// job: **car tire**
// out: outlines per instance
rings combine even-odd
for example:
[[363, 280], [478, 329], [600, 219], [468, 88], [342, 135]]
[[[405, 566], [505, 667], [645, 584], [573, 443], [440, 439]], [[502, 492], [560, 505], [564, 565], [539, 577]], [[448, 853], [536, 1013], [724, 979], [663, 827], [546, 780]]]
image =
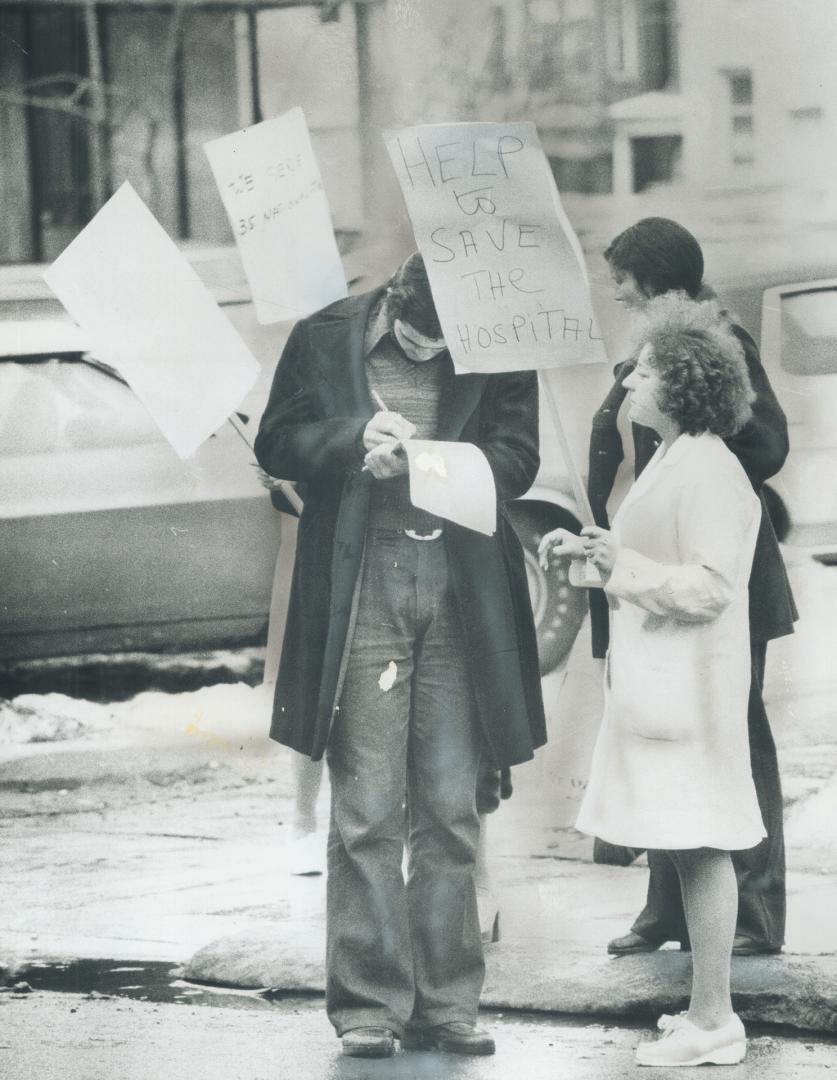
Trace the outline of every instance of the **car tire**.
[[571, 586], [568, 579], [568, 562], [555, 562], [547, 572], [540, 567], [537, 554], [539, 542], [545, 533], [557, 527], [563, 527], [575, 532], [580, 528], [578, 521], [567, 512], [548, 504], [517, 504], [508, 507], [512, 523], [523, 547], [531, 600], [537, 633], [540, 670], [543, 676], [553, 670], [565, 657], [572, 646], [588, 606], [587, 590]]

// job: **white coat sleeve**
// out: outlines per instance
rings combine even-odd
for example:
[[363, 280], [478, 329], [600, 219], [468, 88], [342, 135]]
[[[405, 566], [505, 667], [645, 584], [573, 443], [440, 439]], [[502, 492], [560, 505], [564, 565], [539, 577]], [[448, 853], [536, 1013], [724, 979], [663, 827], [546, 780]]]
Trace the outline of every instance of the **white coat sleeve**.
[[672, 513], [676, 515], [677, 537], [680, 561], [675, 564], [660, 563], [634, 550], [619, 548], [613, 571], [605, 587], [608, 594], [637, 605], [650, 612], [691, 622], [705, 622], [717, 617], [730, 603], [743, 574], [745, 582], [749, 577], [761, 510], [759, 501], [733, 458], [733, 466], [690, 476], [673, 497]]

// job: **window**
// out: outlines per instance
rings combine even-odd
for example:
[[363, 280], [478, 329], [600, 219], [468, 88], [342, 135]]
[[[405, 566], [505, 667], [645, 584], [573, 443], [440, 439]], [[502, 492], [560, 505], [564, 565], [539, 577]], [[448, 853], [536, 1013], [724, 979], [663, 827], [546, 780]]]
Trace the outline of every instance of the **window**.
[[639, 24], [637, 0], [611, 0], [606, 6], [606, 17], [605, 26], [607, 62], [610, 74], [616, 79], [629, 79], [636, 78], [639, 72]]
[[802, 124], [819, 123], [822, 119], [823, 114], [821, 106], [811, 106], [809, 107], [797, 108], [789, 110], [791, 118], [795, 123]]
[[85, 9], [78, 5], [32, 4], [22, 8], [0, 4], [0, 133], [5, 147], [16, 148], [0, 182], [1, 205], [5, 210], [0, 229], [0, 262], [53, 261], [123, 180], [128, 178], [169, 233], [178, 238], [218, 242], [228, 240], [228, 225], [200, 144], [239, 126], [236, 16], [231, 10], [185, 10], [176, 6], [97, 5], [93, 23], [85, 22]]
[[545, 91], [558, 88], [560, 80], [560, 46], [561, 36], [559, 23], [555, 21], [537, 26], [530, 32], [530, 48], [531, 64], [529, 78], [530, 89], [534, 91]]
[[585, 77], [592, 70], [592, 23], [587, 20], [577, 20], [567, 23], [562, 36], [562, 61], [569, 81], [576, 81]]
[[0, 455], [7, 457], [98, 448], [114, 448], [162, 442], [162, 436], [146, 410], [126, 384], [91, 361], [52, 358], [45, 360], [0, 360]]
[[729, 72], [730, 92], [730, 97], [733, 105], [751, 105], [753, 100], [752, 81], [752, 76], [749, 71]]
[[491, 90], [500, 93], [507, 92], [511, 85], [511, 78], [509, 72], [506, 53], [507, 41], [506, 11], [501, 7], [496, 5], [491, 8], [491, 42], [486, 62], [486, 73], [489, 86]]
[[780, 364], [784, 371], [797, 376], [837, 375], [837, 289], [830, 288], [783, 296], [781, 303], [781, 318], [782, 338]]
[[582, 91], [589, 80], [593, 67], [593, 9], [586, 0], [536, 0], [529, 6], [529, 87], [535, 91], [563, 90], [578, 94], [580, 82]]
[[682, 136], [677, 136], [631, 137], [632, 164], [633, 168], [633, 190], [638, 193], [659, 184], [671, 184], [680, 179], [682, 156]]
[[730, 112], [730, 153], [733, 164], [737, 166], [747, 166], [753, 164], [755, 159], [753, 104], [753, 85], [752, 74], [748, 69], [725, 71]]

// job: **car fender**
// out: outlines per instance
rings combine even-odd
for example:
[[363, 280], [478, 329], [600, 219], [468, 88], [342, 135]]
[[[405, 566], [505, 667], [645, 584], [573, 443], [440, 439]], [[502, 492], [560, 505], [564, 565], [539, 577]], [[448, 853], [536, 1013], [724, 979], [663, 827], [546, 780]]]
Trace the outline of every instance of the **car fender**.
[[555, 507], [569, 514], [580, 523], [581, 517], [580, 512], [576, 502], [570, 493], [545, 483], [536, 482], [526, 494], [515, 501], [515, 504], [525, 504], [529, 503]]

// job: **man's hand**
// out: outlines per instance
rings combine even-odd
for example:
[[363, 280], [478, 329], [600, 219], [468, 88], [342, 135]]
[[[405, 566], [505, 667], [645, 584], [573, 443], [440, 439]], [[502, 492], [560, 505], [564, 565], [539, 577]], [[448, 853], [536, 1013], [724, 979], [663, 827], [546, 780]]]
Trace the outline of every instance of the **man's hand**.
[[370, 419], [364, 431], [363, 440], [364, 447], [368, 452], [381, 445], [411, 438], [416, 432], [416, 426], [405, 419], [398, 413], [387, 411], [379, 411]]
[[387, 441], [376, 446], [366, 454], [364, 467], [377, 479], [389, 479], [407, 473], [409, 469], [408, 460], [403, 447], [400, 442]]

